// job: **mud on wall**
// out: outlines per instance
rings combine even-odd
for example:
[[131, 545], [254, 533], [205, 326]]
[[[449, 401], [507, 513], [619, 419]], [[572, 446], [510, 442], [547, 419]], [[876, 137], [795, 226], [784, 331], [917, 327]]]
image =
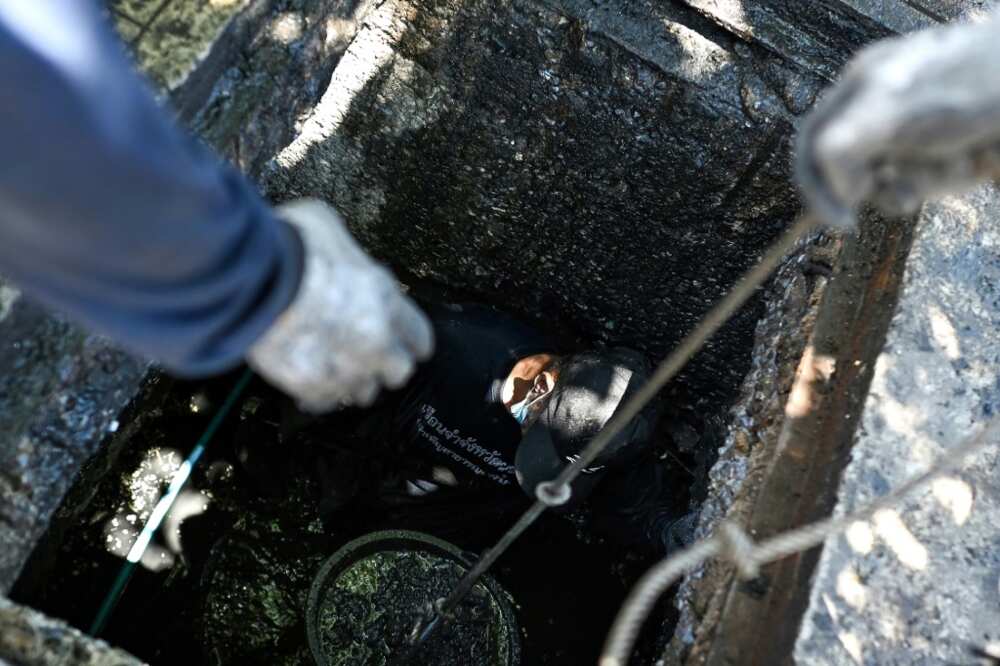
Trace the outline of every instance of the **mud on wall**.
[[[659, 357], [683, 336], [795, 214], [799, 205], [787, 175], [792, 111], [807, 107], [818, 81], [787, 69], [706, 23], [698, 33], [651, 3], [628, 2], [610, 11], [607, 3], [437, 0], [417, 3], [387, 2], [367, 13], [323, 97], [292, 142], [264, 172], [267, 193], [276, 201], [314, 195], [334, 202], [369, 249], [403, 273], [433, 279], [525, 315], [556, 321], [584, 338], [637, 347]], [[716, 405], [726, 400], [745, 373], [759, 303], [746, 309], [717, 336], [687, 374], [689, 386]], [[697, 14], [671, 9], [688, 21], [701, 22]]]
[[[428, 277], [527, 316], [542, 316], [588, 339], [635, 346], [661, 357], [795, 214], [798, 205], [787, 175], [793, 117], [809, 106], [822, 80], [809, 67], [723, 30], [683, 3], [606, 2], [579, 0], [386, 2], [255, 0], [229, 29], [207, 60], [172, 98], [184, 120], [240, 167], [263, 180], [275, 201], [308, 194], [333, 200], [368, 247], [404, 274]], [[45, 320], [62, 344], [91, 344], [79, 356], [97, 375], [59, 374], [96, 390], [121, 382], [113, 408], [66, 400], [58, 393], [40, 408], [71, 416], [102, 415], [64, 444], [45, 431], [54, 457], [38, 469], [68, 478], [100, 440], [146, 369], [121, 358], [120, 370], [103, 362], [111, 353], [88, 338], [62, 336], [61, 322]], [[753, 326], [762, 310], [759, 302], [742, 313], [714, 341], [686, 375], [688, 386], [713, 408], [722, 410], [749, 366]], [[58, 354], [42, 351], [27, 361], [41, 368]], [[53, 509], [64, 489], [49, 487], [44, 501]], [[13, 495], [15, 501], [33, 491], [22, 484]], [[33, 530], [48, 520], [37, 515]]]
[[80, 466], [94, 453], [104, 438], [119, 428], [117, 417], [136, 392], [148, 365], [126, 355], [98, 336], [90, 335], [26, 299], [16, 297], [14, 290], [0, 282], [0, 545], [0, 596], [7, 591], [16, 579], [29, 552], [43, 532]]
[[[588, 339], [631, 345], [661, 357], [795, 214], [798, 204], [787, 176], [793, 116], [808, 107], [822, 81], [803, 64], [726, 31], [685, 3], [605, 2], [582, 0], [429, 0], [422, 2], [343, 0], [252, 0], [172, 100], [187, 123], [252, 176], [264, 175], [268, 192], [277, 200], [307, 194], [334, 200], [367, 246], [402, 272], [433, 278], [527, 316], [541, 316]], [[9, 415], [35, 413], [41, 425], [12, 420], [2, 455], [12, 461], [30, 460], [30, 473], [60, 479], [60, 485], [33, 485], [9, 473], [9, 506], [30, 507], [32, 529], [19, 529], [18, 561], [33, 541], [80, 463], [99, 443], [147, 369], [96, 340], [8, 298], [0, 339], [11, 370], [3, 375]], [[687, 374], [690, 387], [714, 408], [723, 408], [748, 367], [753, 324], [761, 310], [752, 305], [712, 342]], [[59, 440], [45, 423], [100, 413]], [[112, 3], [134, 18], [140, 15], [134, 3]], [[34, 449], [35, 440], [54, 442], [50, 448]]]

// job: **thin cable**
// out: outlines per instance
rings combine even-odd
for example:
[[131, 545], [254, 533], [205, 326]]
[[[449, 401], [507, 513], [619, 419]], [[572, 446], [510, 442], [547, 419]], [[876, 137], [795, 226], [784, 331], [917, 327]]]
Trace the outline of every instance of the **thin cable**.
[[130, 550], [124, 563], [103, 602], [89, 630], [90, 635], [97, 637], [102, 632], [125, 590], [153, 537], [183, 488], [189, 479], [192, 471], [225, 418], [253, 376], [253, 371], [247, 368], [227, 396], [223, 404], [215, 414], [189, 455], [172, 477], [166, 493], [158, 502]]
[[686, 364], [723, 325], [742, 307], [778, 266], [799, 240], [818, 225], [818, 219], [810, 214], [805, 214], [772, 245], [757, 264], [741, 278], [719, 303], [714, 306], [698, 325], [668, 356], [659, 366], [649, 381], [618, 410], [614, 416], [570, 465], [565, 467], [553, 483], [552, 492], [557, 495], [561, 486], [568, 485], [603, 452], [604, 448], [630, 423], [655, 396]]
[[672, 351], [638, 392], [616, 411], [615, 415], [594, 438], [579, 456], [552, 481], [538, 485], [538, 498], [507, 533], [476, 562], [439, 606], [438, 612], [417, 621], [411, 644], [392, 661], [393, 666], [407, 663], [417, 647], [429, 638], [437, 627], [447, 622], [448, 617], [483, 575], [523, 532], [550, 506], [564, 503], [569, 498], [571, 482], [602, 453], [604, 449], [684, 366], [737, 310], [742, 307], [778, 266], [799, 240], [818, 225], [818, 219], [807, 213], [799, 218], [766, 252], [759, 262], [739, 280], [720, 302], [716, 304], [689, 335]]
[[689, 468], [680, 458], [678, 455], [668, 449], [663, 452], [673, 459], [675, 463], [679, 466], [689, 475], [694, 478], [698, 478], [694, 471]]
[[480, 579], [524, 531], [546, 510], [547, 506], [539, 501], [535, 501], [518, 520], [501, 538], [498, 542], [480, 557], [446, 597], [437, 604], [432, 614], [420, 618], [416, 622], [408, 645], [392, 659], [388, 666], [403, 666], [410, 663], [418, 648], [428, 640], [439, 627], [447, 623], [460, 603]]
[[829, 537], [844, 531], [854, 523], [869, 518], [878, 512], [895, 505], [905, 496], [942, 474], [961, 468], [971, 456], [986, 447], [1000, 432], [1000, 419], [994, 419], [981, 431], [969, 437], [959, 445], [941, 455], [929, 469], [900, 485], [892, 492], [845, 516], [828, 518], [776, 536], [755, 545], [742, 529], [731, 523], [723, 523], [716, 533], [652, 567], [639, 581], [624, 602], [607, 638], [599, 666], [625, 666], [641, 627], [659, 598], [683, 573], [712, 557], [720, 557], [736, 565], [742, 577], [749, 580], [758, 576], [760, 566], [820, 545]]

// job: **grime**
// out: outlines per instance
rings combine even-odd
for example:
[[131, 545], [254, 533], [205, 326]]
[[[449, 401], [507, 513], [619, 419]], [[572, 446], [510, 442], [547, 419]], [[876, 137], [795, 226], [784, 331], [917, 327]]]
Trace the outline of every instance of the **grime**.
[[[437, 599], [445, 597], [465, 571], [459, 565], [438, 555], [419, 551], [381, 551], [357, 561], [338, 576], [326, 593], [318, 613], [319, 642], [327, 666], [385, 665], [391, 663], [393, 657], [404, 649], [416, 621]], [[484, 585], [478, 584], [457, 610], [453, 619], [442, 626], [410, 656], [409, 663], [427, 666], [466, 664], [473, 666], [506, 666], [512, 663], [509, 628], [498, 602]]]

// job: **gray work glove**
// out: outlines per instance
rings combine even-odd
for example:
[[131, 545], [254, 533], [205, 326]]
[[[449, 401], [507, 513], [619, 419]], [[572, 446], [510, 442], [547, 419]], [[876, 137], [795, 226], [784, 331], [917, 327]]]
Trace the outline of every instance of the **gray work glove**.
[[433, 333], [427, 318], [400, 289], [392, 274], [366, 254], [355, 241], [336, 212], [319, 200], [303, 200], [280, 206], [275, 212], [297, 229], [304, 247], [304, 264], [301, 285], [292, 303], [247, 354], [248, 363], [261, 375], [296, 399], [304, 410], [319, 412], [343, 405], [369, 405], [382, 387], [399, 388], [409, 379], [418, 361], [429, 357], [433, 346]]
[[854, 224], [857, 205], [866, 199], [890, 214], [914, 214], [924, 199], [959, 191], [999, 173], [1000, 159], [1000, 15], [994, 13], [984, 22], [946, 26], [880, 42], [857, 53], [838, 81], [803, 122], [797, 142], [797, 178], [808, 205], [827, 223], [846, 227]]

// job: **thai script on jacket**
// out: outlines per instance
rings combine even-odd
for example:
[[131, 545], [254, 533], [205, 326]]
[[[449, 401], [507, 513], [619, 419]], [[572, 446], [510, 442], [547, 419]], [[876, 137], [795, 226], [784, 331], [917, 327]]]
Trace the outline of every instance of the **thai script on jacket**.
[[490, 450], [479, 444], [477, 438], [472, 436], [462, 437], [459, 428], [450, 429], [436, 415], [436, 408], [425, 402], [420, 408], [420, 417], [416, 425], [416, 430], [419, 436], [426, 441], [438, 452], [458, 463], [477, 476], [487, 478], [501, 485], [510, 485], [514, 477], [514, 466], [503, 459], [502, 454], [495, 450]]

